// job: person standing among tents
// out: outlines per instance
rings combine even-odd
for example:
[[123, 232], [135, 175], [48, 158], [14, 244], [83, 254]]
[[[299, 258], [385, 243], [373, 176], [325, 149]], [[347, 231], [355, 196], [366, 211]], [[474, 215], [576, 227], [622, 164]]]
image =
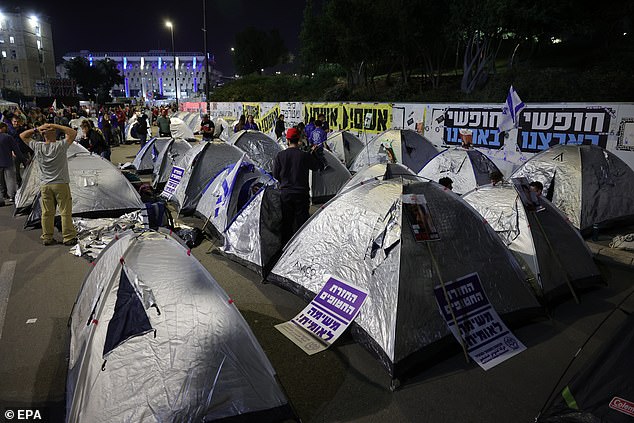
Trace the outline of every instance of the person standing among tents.
[[[62, 227], [63, 241], [64, 245], [71, 246], [77, 244], [76, 233], [72, 220], [72, 200], [70, 188], [70, 177], [68, 167], [67, 151], [78, 133], [73, 128], [52, 124], [44, 124], [37, 128], [24, 131], [20, 135], [21, 140], [33, 149], [35, 153], [34, 159], [40, 169], [41, 174], [40, 178], [41, 208], [42, 240], [44, 245], [52, 245], [56, 243], [53, 237], [54, 223], [56, 208], [60, 211]], [[33, 140], [33, 135], [39, 132], [43, 135], [44, 142]], [[65, 135], [64, 141], [57, 141], [57, 131], [62, 131]]]
[[170, 124], [170, 119], [167, 115], [168, 113], [167, 109], [163, 109], [160, 116], [158, 117], [156, 122], [159, 129], [159, 137], [171, 137]]
[[246, 119], [244, 114], [242, 114], [239, 119], [237, 123], [234, 127], [234, 133], [236, 133], [247, 128], [245, 128], [246, 123]]
[[273, 176], [279, 181], [281, 194], [282, 228], [282, 245], [286, 244], [297, 230], [305, 223], [309, 216], [310, 199], [309, 170], [317, 170], [322, 167], [315, 155], [316, 146], [312, 148], [312, 153], [307, 153], [299, 149], [300, 134], [296, 128], [288, 128], [286, 135], [288, 148], [278, 153], [274, 159], [273, 168]]
[[6, 123], [0, 121], [0, 201], [6, 199], [13, 203], [17, 189], [17, 184], [14, 160], [14, 156], [22, 162], [24, 159], [22, 153], [14, 138], [7, 133], [8, 127]]
[[79, 143], [88, 149], [91, 153], [96, 154], [110, 161], [110, 150], [102, 133], [92, 126], [89, 120], [85, 118], [80, 125], [82, 132], [82, 137]]
[[323, 131], [326, 133], [330, 132], [330, 130], [328, 122], [327, 122], [325, 114], [321, 113], [320, 113], [317, 118], [317, 119], [321, 121]]
[[276, 139], [278, 139], [282, 137], [286, 129], [285, 127], [284, 116], [283, 114], [280, 114], [277, 120], [275, 125], [275, 129]]
[[20, 134], [26, 130], [27, 128], [25, 124], [26, 120], [22, 115], [15, 113], [12, 120], [13, 131], [9, 131], [9, 133], [15, 140], [21, 151], [23, 156], [23, 160], [19, 159], [18, 156], [13, 157], [16, 171], [16, 179], [18, 188], [22, 185], [21, 168], [23, 165], [25, 170], [28, 166], [34, 152], [20, 140]]
[[247, 118], [246, 124], [245, 124], [243, 129], [248, 130], [259, 130], [259, 129], [258, 125], [254, 122], [254, 119], [252, 115], [248, 115]]
[[214, 122], [210, 118], [208, 114], [204, 114], [201, 121], [200, 128], [200, 132], [204, 141], [210, 141], [214, 138], [215, 126]]
[[140, 141], [141, 148], [144, 146], [147, 140], [148, 130], [148, 123], [147, 119], [148, 119], [147, 115], [142, 111], [140, 111], [137, 120], [138, 125], [136, 131]]
[[322, 127], [323, 123], [321, 120], [317, 119], [314, 124], [316, 128], [312, 131], [308, 140], [310, 145], [314, 148], [315, 154], [324, 169], [328, 166], [326, 160], [324, 153], [324, 148], [326, 145], [327, 136], [325, 132]]
[[311, 135], [315, 128], [315, 117], [310, 117], [308, 124], [305, 126], [304, 130], [306, 137], [307, 141], [311, 139]]

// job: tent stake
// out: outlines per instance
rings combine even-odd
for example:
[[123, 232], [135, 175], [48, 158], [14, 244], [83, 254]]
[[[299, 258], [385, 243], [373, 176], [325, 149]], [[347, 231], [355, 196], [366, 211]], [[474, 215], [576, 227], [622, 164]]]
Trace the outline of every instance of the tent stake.
[[430, 246], [429, 242], [426, 242], [429, 253], [435, 270], [438, 276], [439, 281], [442, 288], [445, 299], [449, 307], [453, 322], [455, 326], [458, 333], [459, 340], [465, 357], [466, 363], [469, 363], [469, 355], [468, 355], [464, 339], [463, 338], [462, 333], [458, 325], [453, 308], [449, 299], [445, 284], [441, 275], [440, 270]]

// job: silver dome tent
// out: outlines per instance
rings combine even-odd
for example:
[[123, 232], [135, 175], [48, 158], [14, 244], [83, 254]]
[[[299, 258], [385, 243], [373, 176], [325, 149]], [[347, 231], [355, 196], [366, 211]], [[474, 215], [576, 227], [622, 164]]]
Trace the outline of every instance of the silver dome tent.
[[352, 177], [347, 168], [337, 159], [335, 155], [324, 148], [324, 157], [328, 166], [324, 169], [315, 171], [310, 170], [310, 193], [313, 204], [318, 203], [323, 203], [335, 196], [338, 192], [348, 181]]
[[544, 195], [569, 218], [573, 226], [584, 232], [591, 230], [594, 224], [605, 226], [634, 219], [634, 170], [612, 153], [594, 145], [557, 145], [534, 156], [514, 172], [513, 177], [524, 177], [531, 181], [540, 181], [544, 186]]
[[334, 155], [348, 168], [350, 167], [359, 153], [363, 150], [364, 146], [363, 142], [357, 137], [350, 132], [345, 130], [330, 133], [326, 142]]
[[[457, 345], [440, 314], [433, 292], [433, 288], [444, 281], [455, 280], [474, 272], [480, 275], [485, 293], [499, 315], [511, 322], [537, 310], [539, 306], [524, 278], [521, 268], [497, 235], [467, 203], [437, 184], [428, 182], [405, 184], [392, 180], [388, 181], [372, 181], [340, 194], [315, 214], [289, 242], [267, 279], [288, 289], [308, 301], [322, 288], [324, 274], [333, 274], [370, 293], [352, 328], [352, 336], [377, 357], [393, 378], [405, 377], [424, 363], [446, 352], [446, 348]], [[427, 219], [423, 225], [413, 221], [402, 199], [413, 194], [425, 200], [428, 207]]]
[[438, 182], [441, 177], [449, 177], [453, 182], [453, 191], [457, 194], [461, 195], [474, 189], [479, 186], [490, 184], [490, 173], [494, 171], [500, 171], [496, 165], [485, 155], [479, 151], [473, 149], [468, 150], [459, 147], [457, 148], [450, 148], [442, 151], [427, 163], [417, 175], [433, 181]]
[[172, 139], [164, 149], [160, 150], [155, 162], [154, 160], [152, 186], [156, 189], [162, 189], [171, 174], [173, 166], [180, 162], [183, 158], [193, 147], [189, 142], [178, 139]]
[[[68, 162], [70, 181], [70, 188], [72, 199], [72, 215], [80, 217], [118, 217], [128, 212], [146, 208], [137, 192], [121, 172], [109, 161], [91, 153], [78, 153], [68, 158]], [[41, 217], [40, 197], [38, 193], [33, 201], [30, 214], [24, 227], [33, 227], [39, 225]]]
[[508, 247], [518, 258], [533, 284], [537, 293], [548, 300], [571, 291], [576, 296], [574, 288], [582, 288], [601, 282], [601, 275], [593, 260], [592, 255], [586, 244], [574, 227], [568, 222], [566, 217], [545, 198], [539, 200], [540, 212], [531, 204], [525, 205], [515, 187], [509, 184], [494, 186], [481, 187], [464, 195], [463, 199], [476, 209], [493, 228]]
[[[18, 190], [15, 197], [15, 215], [21, 215], [28, 214], [31, 210], [32, 203], [38, 195], [40, 188], [40, 174], [41, 174], [39, 166], [35, 161], [32, 161], [23, 174], [23, 181], [21, 186]], [[80, 153], [89, 154], [89, 152], [86, 148], [75, 142], [69, 146], [67, 153], [67, 157], [72, 157]]]
[[222, 252], [231, 258], [262, 274], [266, 274], [270, 270], [272, 259], [278, 255], [282, 247], [281, 234], [281, 213], [280, 192], [275, 188], [276, 181], [272, 176], [243, 157], [236, 163], [227, 167], [214, 178], [206, 189], [197, 205], [197, 214], [205, 220], [204, 228], [208, 229], [212, 234], [219, 235], [223, 241]]
[[402, 164], [411, 169], [414, 173], [418, 173], [438, 152], [432, 143], [424, 137], [414, 131], [405, 129], [392, 129], [379, 134], [364, 147], [350, 167], [351, 172], [356, 172], [369, 165], [380, 163], [397, 163]]
[[362, 169], [358, 172], [341, 188], [340, 192], [344, 192], [354, 187], [359, 184], [365, 183], [374, 180], [385, 180], [401, 178], [411, 180], [419, 180], [419, 178], [408, 168], [400, 164], [394, 163], [379, 163]]
[[156, 162], [163, 152], [170, 144], [171, 138], [161, 138], [153, 137], [147, 141], [145, 145], [140, 148], [133, 161], [133, 165], [139, 174], [152, 173]]
[[136, 233], [124, 232], [104, 250], [94, 264], [83, 283], [72, 311], [70, 321], [70, 354], [67, 382], [67, 421], [72, 423], [124, 421], [136, 422], [199, 421], [280, 421], [293, 416], [274, 370], [249, 327], [229, 297], [187, 248], [166, 234], [153, 232]]
[[267, 135], [259, 131], [249, 130], [244, 130], [236, 133], [231, 137], [228, 143], [247, 153], [248, 157], [269, 173], [273, 173], [273, 161], [275, 157], [282, 149], [277, 142]]
[[162, 195], [175, 205], [180, 214], [189, 215], [194, 212], [204, 190], [211, 180], [226, 166], [239, 160], [243, 153], [239, 149], [221, 141], [214, 141], [201, 143], [197, 145], [185, 155], [182, 158], [177, 165], [185, 171], [178, 185], [172, 195], [166, 195], [165, 189]]

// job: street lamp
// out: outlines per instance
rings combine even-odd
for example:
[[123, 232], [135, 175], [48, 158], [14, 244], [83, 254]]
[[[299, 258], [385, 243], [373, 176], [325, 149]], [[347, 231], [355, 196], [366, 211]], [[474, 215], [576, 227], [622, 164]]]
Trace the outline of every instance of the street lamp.
[[175, 90], [176, 106], [178, 110], [178, 83], [177, 79], [176, 58], [175, 51], [174, 38], [173, 25], [170, 21], [166, 21], [165, 25], [170, 29], [172, 46], [174, 70], [174, 78]]
[[210, 89], [209, 85], [210, 81], [209, 76], [209, 55], [207, 49], [207, 36], [206, 13], [206, 0], [202, 0], [203, 2], [203, 29], [204, 37], [203, 41], [204, 47], [204, 55], [205, 77], [205, 92], [206, 112], [209, 113], [209, 95]]

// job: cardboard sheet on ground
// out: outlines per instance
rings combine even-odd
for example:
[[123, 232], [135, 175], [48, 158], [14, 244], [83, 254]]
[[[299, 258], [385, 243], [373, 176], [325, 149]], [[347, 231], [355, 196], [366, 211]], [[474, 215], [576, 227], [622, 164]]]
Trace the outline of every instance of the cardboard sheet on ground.
[[446, 296], [442, 286], [438, 285], [434, 289], [435, 296], [442, 316], [458, 341], [464, 344], [470, 357], [485, 370], [489, 369], [525, 350], [526, 348], [505, 325], [487, 298], [477, 273], [474, 273], [445, 284]]
[[168, 200], [170, 200], [179, 184], [184, 174], [184, 169], [176, 166], [173, 166], [171, 173], [162, 193], [160, 195]]
[[326, 349], [336, 341], [356, 317], [368, 294], [367, 291], [341, 281], [327, 274], [324, 278], [325, 282], [323, 287], [304, 310], [291, 320], [275, 326], [279, 331], [310, 355], [320, 352]]

